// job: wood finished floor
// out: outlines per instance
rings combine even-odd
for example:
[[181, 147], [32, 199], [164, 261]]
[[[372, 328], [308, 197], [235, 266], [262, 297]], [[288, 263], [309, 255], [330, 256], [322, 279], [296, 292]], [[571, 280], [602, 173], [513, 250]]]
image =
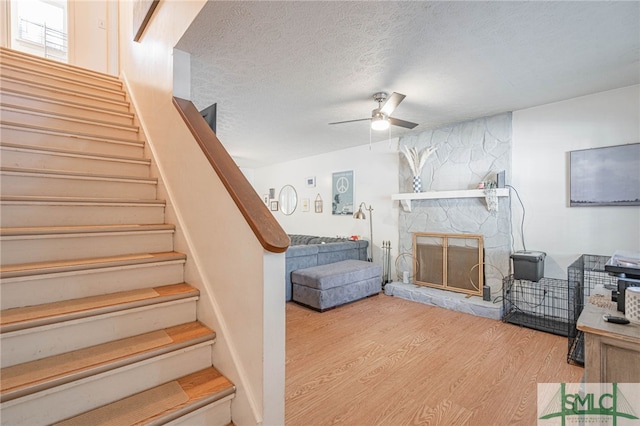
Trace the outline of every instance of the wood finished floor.
[[583, 369], [566, 363], [567, 339], [517, 326], [392, 297], [383, 294], [319, 314], [291, 302], [286, 305], [286, 426], [352, 425], [536, 425], [537, 383], [554, 382], [576, 382], [581, 380]]

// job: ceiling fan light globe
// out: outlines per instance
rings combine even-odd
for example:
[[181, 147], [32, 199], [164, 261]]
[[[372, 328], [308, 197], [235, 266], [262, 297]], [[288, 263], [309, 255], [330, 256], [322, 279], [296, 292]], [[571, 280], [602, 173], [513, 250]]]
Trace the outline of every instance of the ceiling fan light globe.
[[373, 117], [371, 123], [371, 129], [377, 131], [383, 131], [388, 129], [390, 125], [389, 121], [384, 117]]

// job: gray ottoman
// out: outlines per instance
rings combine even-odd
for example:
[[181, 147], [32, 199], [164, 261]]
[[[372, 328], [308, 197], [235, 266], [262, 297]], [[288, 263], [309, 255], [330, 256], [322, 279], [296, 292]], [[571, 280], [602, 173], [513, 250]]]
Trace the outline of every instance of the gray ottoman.
[[347, 260], [293, 271], [291, 275], [292, 287], [292, 297], [293, 301], [320, 311], [320, 312], [363, 298], [377, 294], [381, 291], [381, 267], [372, 263], [358, 260]]

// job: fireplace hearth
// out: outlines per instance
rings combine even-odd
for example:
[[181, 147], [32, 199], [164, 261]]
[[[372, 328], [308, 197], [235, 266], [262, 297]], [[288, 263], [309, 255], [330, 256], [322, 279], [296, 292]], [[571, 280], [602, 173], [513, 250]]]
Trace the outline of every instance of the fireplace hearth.
[[482, 317], [498, 320], [502, 318], [503, 307], [501, 302], [495, 303], [491, 301], [484, 301], [481, 297], [475, 296], [469, 296], [464, 294], [428, 287], [415, 285], [410, 283], [392, 282], [385, 286], [384, 291], [386, 295], [397, 297], [416, 302]]

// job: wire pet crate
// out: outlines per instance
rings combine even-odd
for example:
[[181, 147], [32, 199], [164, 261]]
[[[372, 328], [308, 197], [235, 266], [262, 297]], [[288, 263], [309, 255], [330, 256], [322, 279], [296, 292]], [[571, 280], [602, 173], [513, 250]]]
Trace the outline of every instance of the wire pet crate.
[[504, 278], [503, 283], [503, 321], [530, 328], [563, 336], [567, 336], [569, 320], [569, 304], [567, 288], [567, 281], [563, 280], [543, 277], [537, 282], [514, 279], [513, 274]]
[[605, 271], [604, 267], [610, 256], [593, 255], [583, 254], [568, 267], [568, 274], [569, 308], [568, 349], [567, 362], [584, 365], [584, 339], [583, 332], [577, 329], [577, 321], [594, 288], [598, 285], [602, 285], [607, 289], [617, 289], [617, 278]]

